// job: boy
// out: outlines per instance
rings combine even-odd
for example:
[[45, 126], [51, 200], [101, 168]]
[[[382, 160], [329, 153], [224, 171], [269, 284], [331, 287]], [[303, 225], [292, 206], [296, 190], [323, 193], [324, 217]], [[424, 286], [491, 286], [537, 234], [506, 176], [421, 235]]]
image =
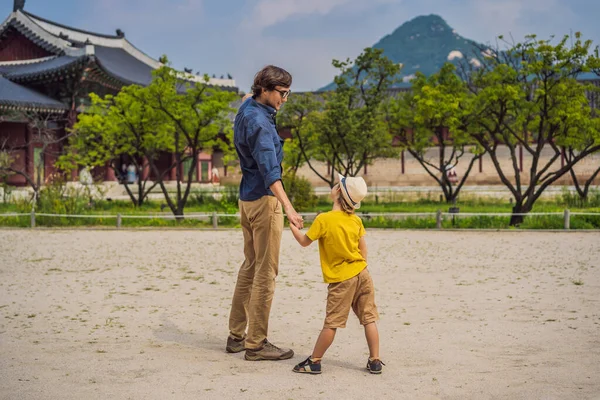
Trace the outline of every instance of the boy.
[[353, 213], [360, 207], [360, 201], [367, 195], [367, 185], [362, 177], [345, 177], [340, 175], [338, 184], [333, 187], [330, 195], [333, 202], [332, 211], [318, 215], [305, 235], [291, 223], [290, 227], [295, 238], [301, 246], [305, 247], [318, 240], [324, 282], [329, 283], [325, 322], [311, 356], [294, 367], [293, 371], [298, 373], [321, 374], [321, 359], [334, 340], [337, 328], [344, 328], [351, 307], [364, 327], [370, 355], [366, 368], [373, 374], [381, 374], [383, 364], [379, 358], [379, 337], [377, 327], [375, 323], [378, 319], [378, 314], [374, 299], [374, 289], [372, 280], [367, 268], [367, 246], [364, 238], [365, 230], [360, 218]]

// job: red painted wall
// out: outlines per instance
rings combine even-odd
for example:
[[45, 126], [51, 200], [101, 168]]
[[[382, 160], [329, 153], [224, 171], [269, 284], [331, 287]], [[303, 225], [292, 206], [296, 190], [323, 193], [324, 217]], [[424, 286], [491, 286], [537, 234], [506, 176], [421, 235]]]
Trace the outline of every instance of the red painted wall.
[[[2, 143], [6, 149], [14, 149], [20, 146], [24, 146], [27, 141], [27, 125], [22, 123], [2, 122], [0, 125], [0, 143]], [[29, 160], [29, 149], [16, 149], [10, 153], [14, 160], [13, 166], [17, 169], [25, 171]], [[8, 178], [9, 185], [22, 186], [26, 184], [26, 180], [21, 176], [17, 175], [13, 175]]]
[[11, 30], [8, 34], [0, 39], [0, 61], [14, 61], [35, 59], [50, 56], [53, 54], [38, 46], [15, 30]]

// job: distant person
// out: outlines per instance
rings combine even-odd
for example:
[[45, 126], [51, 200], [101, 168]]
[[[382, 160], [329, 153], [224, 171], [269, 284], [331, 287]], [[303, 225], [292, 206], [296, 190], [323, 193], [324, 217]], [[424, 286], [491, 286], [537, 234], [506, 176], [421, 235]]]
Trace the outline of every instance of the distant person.
[[137, 182], [137, 176], [136, 167], [131, 163], [127, 168], [127, 180], [129, 184], [132, 184]]
[[79, 174], [79, 180], [82, 185], [87, 186], [91, 185], [93, 183], [93, 179], [91, 174], [90, 169], [87, 165], [81, 169], [81, 170]]
[[282, 209], [286, 214], [289, 222], [300, 228], [304, 227], [302, 217], [298, 215], [287, 196], [282, 183], [283, 142], [278, 135], [275, 123], [275, 115], [289, 97], [292, 77], [287, 71], [275, 66], [267, 66], [256, 74], [252, 89], [253, 95], [242, 103], [235, 118], [234, 129], [234, 142], [242, 171], [239, 196], [239, 206], [244, 238], [244, 261], [239, 270], [229, 318], [229, 334], [225, 351], [232, 353], [245, 351], [245, 359], [250, 361], [290, 359], [294, 353], [291, 349], [279, 348], [267, 340], [270, 311], [275, 289], [275, 280], [278, 274], [280, 246], [284, 222]]
[[375, 291], [372, 279], [367, 268], [367, 245], [364, 237], [365, 231], [362, 220], [354, 214], [367, 193], [367, 185], [362, 177], [344, 177], [340, 175], [339, 183], [332, 188], [330, 196], [333, 201], [332, 211], [320, 214], [315, 219], [308, 232], [304, 235], [295, 225], [290, 225], [293, 235], [300, 245], [305, 247], [318, 239], [321, 264], [324, 281], [329, 284], [326, 309], [326, 315], [323, 328], [318, 338], [311, 356], [294, 367], [293, 371], [298, 373], [321, 374], [321, 361], [334, 339], [338, 328], [345, 328], [351, 308], [357, 316], [364, 329], [370, 355], [366, 365], [367, 370], [373, 374], [379, 374], [383, 371], [379, 351], [379, 336], [376, 322], [379, 318], [374, 296]]
[[217, 183], [219, 183], [219, 173], [218, 169], [214, 166], [213, 167], [211, 173], [212, 182], [216, 184]]

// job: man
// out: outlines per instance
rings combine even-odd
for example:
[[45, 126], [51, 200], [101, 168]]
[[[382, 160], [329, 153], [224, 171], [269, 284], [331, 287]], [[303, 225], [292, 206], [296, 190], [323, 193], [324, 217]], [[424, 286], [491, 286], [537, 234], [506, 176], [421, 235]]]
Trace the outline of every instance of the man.
[[245, 259], [239, 271], [230, 314], [229, 327], [230, 332], [226, 347], [226, 352], [235, 353], [246, 350], [245, 359], [250, 361], [267, 360], [282, 360], [292, 358], [293, 350], [280, 348], [270, 343], [267, 339], [269, 317], [275, 286], [275, 279], [278, 273], [279, 256], [283, 224], [283, 209], [290, 223], [302, 229], [303, 221], [294, 209], [284, 190], [282, 179], [283, 142], [278, 135], [275, 122], [276, 113], [287, 100], [293, 78], [288, 72], [276, 66], [267, 66], [256, 74], [252, 90], [252, 97], [244, 101], [236, 116], [234, 126], [234, 140], [242, 171], [239, 205], [244, 238], [244, 251]]

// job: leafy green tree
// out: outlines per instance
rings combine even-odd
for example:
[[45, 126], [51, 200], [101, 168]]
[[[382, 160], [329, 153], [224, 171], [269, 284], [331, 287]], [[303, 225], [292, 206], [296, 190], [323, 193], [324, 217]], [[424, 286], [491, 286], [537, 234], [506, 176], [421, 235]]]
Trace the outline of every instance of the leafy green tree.
[[[169, 207], [175, 216], [183, 216], [184, 208], [189, 196], [199, 154], [204, 151], [211, 152], [216, 148], [220, 149], [227, 153], [232, 152], [233, 136], [232, 124], [229, 115], [234, 111], [230, 106], [237, 97], [236, 93], [226, 91], [208, 84], [209, 80], [208, 76], [204, 75], [204, 81], [193, 84], [188, 81], [188, 75], [179, 72], [168, 66], [164, 66], [155, 72], [153, 80], [140, 100], [143, 101], [170, 124], [172, 128], [171, 146], [175, 161], [176, 169], [176, 192], [173, 196], [168, 191], [164, 181], [159, 180], [159, 184]], [[161, 173], [155, 161], [150, 159], [150, 167], [158, 177]], [[183, 176], [184, 170], [180, 168], [185, 160], [190, 160], [187, 176]]]
[[[168, 206], [174, 215], [182, 217], [190, 192], [199, 154], [204, 151], [211, 152], [217, 147], [227, 154], [231, 152], [232, 134], [231, 121], [227, 118], [232, 111], [230, 104], [237, 98], [236, 94], [208, 85], [208, 76], [201, 82], [191, 83], [189, 74], [180, 73], [167, 65], [155, 71], [151, 84], [144, 88], [137, 86], [125, 87], [117, 96], [108, 96], [102, 99], [92, 95], [92, 105], [88, 113], [81, 115], [75, 129], [77, 136], [72, 142], [72, 151], [64, 161], [77, 164], [104, 165], [108, 162], [115, 169], [118, 156], [125, 155], [130, 156], [139, 171], [143, 171], [147, 166], [153, 173], [156, 182], [150, 183], [140, 179], [136, 196], [128, 189], [132, 201], [138, 205], [142, 203], [151, 189], [156, 185], [160, 187]], [[174, 168], [176, 179], [176, 194], [169, 193], [166, 184]], [[166, 169], [159, 161], [161, 154], [171, 153], [173, 161]], [[184, 162], [188, 172], [184, 175]], [[161, 58], [167, 64], [167, 58]]]
[[[523, 214], [529, 213], [545, 189], [571, 170], [580, 160], [600, 149], [600, 142], [587, 140], [597, 135], [593, 132], [597, 129], [585, 91], [593, 90], [589, 85], [575, 80], [579, 74], [589, 70], [591, 41], [583, 41], [578, 33], [572, 38], [566, 36], [556, 44], [530, 36], [524, 42], [510, 45], [506, 50], [493, 52], [484, 61], [484, 67], [472, 72], [469, 78], [469, 85], [475, 96], [473, 111], [476, 123], [471, 132], [473, 137], [488, 153], [502, 182], [510, 191], [515, 201], [510, 225], [516, 225], [523, 221]], [[564, 165], [557, 161], [561, 155], [561, 147], [572, 147], [578, 150], [574, 157], [566, 159]], [[526, 151], [532, 161], [528, 171], [521, 171], [519, 151]], [[500, 153], [503, 148], [509, 148], [510, 166], [503, 165]], [[544, 153], [545, 149], [550, 152], [549, 158]]]
[[[391, 129], [402, 145], [420, 164], [442, 189], [446, 202], [453, 202], [457, 197], [462, 187], [467, 180], [474, 164], [485, 152], [468, 133], [469, 126], [474, 122], [471, 108], [473, 95], [469, 92], [463, 80], [456, 74], [455, 67], [447, 62], [439, 72], [428, 77], [418, 72], [412, 83], [411, 90], [389, 102], [387, 119]], [[463, 174], [455, 181], [450, 174], [468, 153], [472, 155]], [[432, 148], [437, 154], [431, 155]]]
[[[578, 155], [581, 149], [585, 149], [596, 142], [600, 142], [600, 117], [598, 109], [600, 106], [600, 91], [598, 86], [587, 86], [587, 96], [591, 106], [595, 124], [595, 128], [587, 131], [587, 136], [583, 137], [581, 141], [575, 143], [575, 145], [563, 146], [563, 151], [564, 157], [570, 161], [575, 159]], [[583, 204], [587, 203], [590, 189], [596, 179], [600, 174], [600, 165], [587, 176], [578, 176], [573, 168], [569, 171], [574, 185], [581, 201]], [[596, 47], [593, 55], [588, 61], [590, 68], [600, 80], [600, 59], [599, 48]]]
[[[385, 124], [382, 104], [387, 96], [387, 91], [394, 82], [400, 67], [385, 57], [381, 49], [367, 48], [355, 61], [333, 61], [333, 65], [341, 71], [335, 79], [336, 91], [319, 94], [318, 98], [310, 95], [298, 96], [297, 100], [290, 99], [282, 111], [282, 123], [291, 129], [296, 146], [294, 155], [300, 154], [311, 169], [322, 180], [332, 187], [336, 180], [336, 172], [349, 176], [356, 176], [367, 165], [379, 158], [387, 158], [395, 155], [399, 152], [392, 146], [392, 137]], [[326, 163], [331, 166], [328, 174], [323, 174], [316, 169], [315, 162]]]
[[174, 164], [159, 173], [159, 178], [152, 182], [148, 179], [150, 174], [141, 173], [149, 167], [151, 161], [157, 160], [161, 153], [172, 151], [172, 145], [174, 129], [163, 116], [148, 105], [144, 100], [147, 95], [147, 89], [136, 85], [125, 87], [116, 95], [108, 95], [102, 98], [94, 94], [90, 94], [91, 106], [79, 118], [73, 129], [74, 135], [71, 140], [69, 152], [61, 158], [60, 165], [65, 169], [73, 166], [84, 165], [94, 167], [108, 167], [114, 171], [116, 176], [122, 176], [121, 161], [125, 156], [139, 172], [137, 181], [134, 185], [135, 191], [126, 178], [121, 180], [133, 204], [137, 206], [143, 205], [148, 195], [162, 180], [166, 180], [169, 173], [176, 165]]
[[283, 159], [284, 172], [295, 176], [299, 168], [308, 162], [309, 167], [317, 174], [320, 174], [314, 168], [312, 160], [318, 156], [318, 149], [316, 145], [314, 126], [314, 122], [323, 106], [322, 102], [314, 95], [310, 93], [301, 93], [299, 94], [291, 95], [277, 118], [278, 130], [286, 129], [290, 131], [292, 138], [287, 140], [284, 145], [284, 161]]

